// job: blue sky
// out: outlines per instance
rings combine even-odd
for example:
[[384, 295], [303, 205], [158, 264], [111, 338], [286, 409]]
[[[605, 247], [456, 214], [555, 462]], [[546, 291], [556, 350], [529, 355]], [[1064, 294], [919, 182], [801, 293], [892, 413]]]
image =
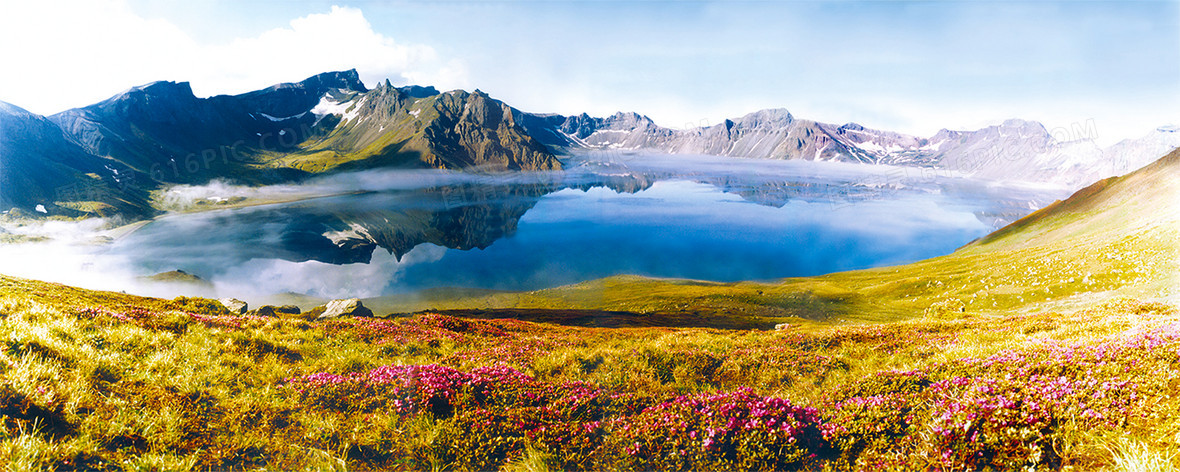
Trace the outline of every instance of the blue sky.
[[197, 95], [243, 92], [286, 81], [296, 81], [320, 71], [357, 68], [370, 86], [382, 79], [450, 88], [481, 89], [525, 111], [604, 114], [622, 110], [646, 113], [662, 125], [679, 128], [714, 123], [763, 108], [787, 108], [797, 116], [837, 123], [856, 121], [867, 126], [929, 136], [941, 128], [972, 129], [1015, 117], [1042, 121], [1052, 128], [1083, 124], [1104, 144], [1145, 134], [1158, 125], [1180, 124], [1180, 1], [901, 2], [643, 1], [444, 1], [440, 2], [248, 1], [217, 0], [204, 2], [125, 0], [64, 3], [0, 1], [0, 99], [45, 114], [98, 101], [132, 85], [160, 79], [190, 81]]

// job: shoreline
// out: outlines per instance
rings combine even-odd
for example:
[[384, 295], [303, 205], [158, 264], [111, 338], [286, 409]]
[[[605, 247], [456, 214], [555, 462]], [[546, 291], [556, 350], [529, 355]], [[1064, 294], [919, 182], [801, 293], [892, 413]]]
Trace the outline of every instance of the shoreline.
[[319, 195], [303, 196], [292, 198], [278, 198], [255, 200], [249, 200], [222, 205], [212, 205], [208, 206], [192, 205], [192, 207], [181, 210], [160, 210], [164, 212], [151, 218], [139, 220], [102, 231], [104, 235], [116, 240], [126, 237], [151, 223], [164, 218], [226, 210], [236, 210], [254, 207], [310, 201], [327, 198], [357, 195], [361, 195], [372, 192], [363, 190]]

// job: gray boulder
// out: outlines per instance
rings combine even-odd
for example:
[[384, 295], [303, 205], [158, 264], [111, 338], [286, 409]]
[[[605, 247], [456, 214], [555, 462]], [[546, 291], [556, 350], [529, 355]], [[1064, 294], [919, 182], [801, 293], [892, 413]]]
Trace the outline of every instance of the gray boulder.
[[240, 315], [245, 314], [248, 310], [248, 305], [246, 302], [233, 298], [223, 298], [218, 301], [232, 313]]
[[301, 314], [301, 310], [298, 306], [292, 305], [284, 305], [280, 306], [274, 307], [274, 312], [281, 314], [287, 314], [296, 315]]
[[349, 316], [370, 317], [374, 315], [371, 310], [363, 306], [360, 300], [356, 298], [344, 299], [332, 300], [326, 305], [323, 313], [318, 316], [318, 319], [325, 319], [334, 318], [342, 316]]
[[301, 309], [296, 306], [292, 305], [275, 306], [271, 305], [265, 305], [260, 307], [253, 312], [256, 316], [275, 317], [282, 315], [297, 315], [301, 313]]

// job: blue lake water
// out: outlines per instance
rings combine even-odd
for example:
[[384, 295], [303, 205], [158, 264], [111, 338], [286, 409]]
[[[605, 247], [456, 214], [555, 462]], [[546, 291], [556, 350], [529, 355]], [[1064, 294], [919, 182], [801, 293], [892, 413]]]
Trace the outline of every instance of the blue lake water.
[[317, 184], [327, 188], [366, 189], [367, 193], [245, 208], [175, 215], [162, 218], [112, 245], [104, 254], [145, 275], [180, 268], [214, 282], [222, 292], [278, 293], [293, 292], [325, 297], [388, 295], [438, 287], [532, 290], [620, 274], [726, 281], [774, 279], [904, 263], [945, 254], [1063, 195], [1059, 190], [1016, 188], [920, 171], [842, 164], [611, 154], [607, 160], [590, 156], [567, 163], [568, 172], [531, 175], [475, 176], [425, 171], [384, 172], [338, 177]]
[[495, 242], [485, 250], [447, 251], [435, 263], [407, 266], [399, 285], [413, 287], [455, 285], [505, 289], [532, 289], [618, 274], [632, 274], [728, 281], [812, 275], [910, 261], [947, 253], [990, 230], [963, 207], [958, 211], [940, 206], [933, 200], [916, 198], [859, 204], [836, 211], [829, 202], [792, 201], [781, 207], [761, 206], [707, 184], [678, 180], [657, 182], [650, 188], [631, 195], [600, 187], [587, 190], [564, 190], [547, 196], [521, 218], [515, 235]]

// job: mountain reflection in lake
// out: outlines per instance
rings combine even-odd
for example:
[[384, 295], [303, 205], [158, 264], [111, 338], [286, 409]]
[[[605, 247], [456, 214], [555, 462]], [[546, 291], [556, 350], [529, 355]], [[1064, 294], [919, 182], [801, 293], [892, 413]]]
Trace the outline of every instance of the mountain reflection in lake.
[[113, 243], [99, 257], [117, 261], [139, 275], [180, 269], [213, 282], [222, 294], [243, 296], [290, 292], [326, 297], [387, 295], [437, 287], [532, 290], [623, 273], [727, 281], [803, 276], [907, 262], [942, 255], [1062, 196], [1064, 192], [995, 185], [918, 170], [842, 164], [613, 153], [572, 156], [565, 172], [489, 176], [427, 171], [378, 171], [330, 177], [298, 186], [324, 194], [361, 190], [355, 193], [260, 206], [168, 215]]

